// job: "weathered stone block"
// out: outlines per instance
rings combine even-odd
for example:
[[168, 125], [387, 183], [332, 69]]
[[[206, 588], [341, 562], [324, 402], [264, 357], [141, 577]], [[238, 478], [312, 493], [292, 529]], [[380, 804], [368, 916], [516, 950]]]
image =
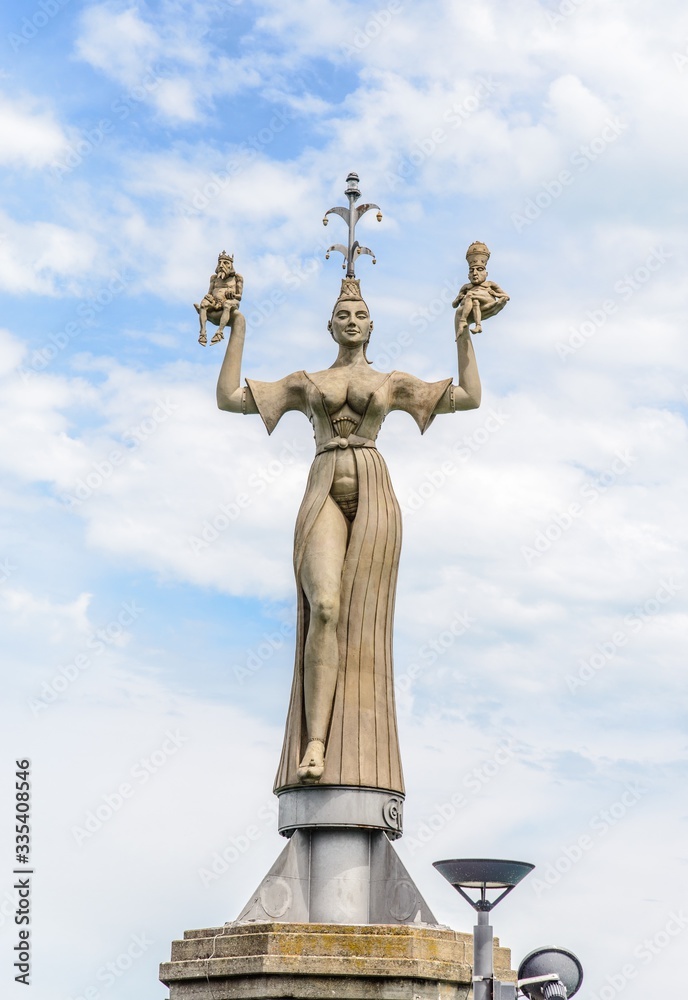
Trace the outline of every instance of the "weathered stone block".
[[[467, 1000], [471, 987], [472, 935], [434, 926], [384, 925], [357, 925], [268, 922], [264, 923], [234, 923], [215, 928], [187, 931], [183, 940], [172, 942], [172, 961], [162, 964], [159, 977], [170, 989], [170, 1000], [277, 1000], [289, 997], [298, 1000]], [[515, 981], [510, 968], [510, 951], [495, 944], [495, 973], [498, 979]]]

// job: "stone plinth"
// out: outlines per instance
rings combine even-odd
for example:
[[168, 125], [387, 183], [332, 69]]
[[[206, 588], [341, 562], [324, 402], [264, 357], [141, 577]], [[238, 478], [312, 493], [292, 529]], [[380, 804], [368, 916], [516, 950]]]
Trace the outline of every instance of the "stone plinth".
[[[160, 966], [160, 978], [170, 989], [170, 1000], [276, 1000], [287, 997], [297, 1000], [467, 1000], [471, 989], [472, 935], [438, 927], [399, 925], [357, 925], [273, 922], [269, 923], [236, 923], [214, 928], [186, 931], [183, 940], [173, 942], [171, 961]], [[510, 966], [510, 951], [494, 943], [495, 974], [498, 979], [516, 981]]]

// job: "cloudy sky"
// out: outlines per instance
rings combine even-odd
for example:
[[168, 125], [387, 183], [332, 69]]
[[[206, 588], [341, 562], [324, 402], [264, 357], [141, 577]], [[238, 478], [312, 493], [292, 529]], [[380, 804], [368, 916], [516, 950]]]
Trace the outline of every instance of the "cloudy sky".
[[588, 1000], [639, 1000], [676, 986], [686, 950], [686, 523], [688, 381], [685, 324], [688, 12], [679, 0], [653, 8], [637, 0], [391, 1], [378, 7], [355, 0], [106, 1], [12, 0], [2, 10], [0, 272], [1, 483], [0, 576], [4, 668], [0, 918], [2, 996], [26, 996], [13, 981], [13, 761], [31, 759], [33, 1000], [164, 1000], [156, 969], [182, 931], [233, 920], [280, 850], [271, 789], [280, 750], [293, 658], [292, 530], [313, 448], [304, 417], [290, 413], [269, 440], [259, 419], [220, 413], [213, 398], [222, 349], [198, 346], [195, 309], [221, 250], [232, 252], [245, 279], [246, 373], [262, 380], [329, 366], [334, 356], [326, 325], [342, 271], [323, 251], [346, 234], [339, 220], [322, 229], [323, 211], [342, 202], [346, 173], [358, 171], [364, 196], [384, 211], [359, 228], [379, 259], [358, 266], [375, 325], [370, 355], [378, 370], [397, 368], [434, 380], [456, 373], [450, 301], [466, 277], [465, 249], [477, 238], [491, 247], [490, 274], [512, 298], [475, 341], [484, 389], [481, 409], [437, 420], [423, 439], [407, 414], [390, 416], [379, 438], [405, 515], [394, 652], [407, 801], [401, 856], [441, 922], [469, 931], [473, 914], [430, 867], [436, 858], [484, 856], [532, 861], [538, 868], [494, 915], [497, 932], [517, 961], [538, 944], [559, 943], [580, 954]]

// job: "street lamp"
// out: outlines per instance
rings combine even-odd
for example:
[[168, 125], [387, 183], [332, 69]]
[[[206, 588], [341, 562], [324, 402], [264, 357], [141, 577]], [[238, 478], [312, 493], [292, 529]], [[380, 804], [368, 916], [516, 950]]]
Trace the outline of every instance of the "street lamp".
[[[477, 924], [473, 929], [473, 990], [474, 1000], [505, 1000], [516, 995], [513, 984], [503, 983], [494, 980], [493, 950], [493, 929], [489, 922], [489, 912], [534, 868], [533, 864], [512, 861], [481, 859], [455, 859], [433, 862], [434, 866], [477, 912]], [[478, 899], [471, 898], [465, 889], [478, 889], [480, 894]], [[491, 900], [486, 896], [489, 890], [499, 890], [499, 895]]]
[[554, 998], [570, 998], [577, 992], [582, 982], [583, 974], [581, 963], [573, 953], [563, 948], [538, 948], [523, 959], [518, 969], [518, 981], [520, 989], [532, 1000], [554, 1000]]
[[[579, 989], [583, 975], [582, 965], [573, 953], [561, 948], [540, 948], [526, 956], [519, 967], [517, 984], [502, 982], [494, 979], [493, 946], [493, 929], [489, 922], [489, 913], [534, 867], [533, 863], [488, 859], [454, 859], [434, 862], [433, 865], [477, 912], [477, 923], [473, 929], [473, 1000], [515, 1000], [518, 988], [531, 1000], [552, 1000], [571, 997]], [[467, 889], [478, 890], [479, 896], [476, 900], [467, 893]], [[496, 898], [488, 898], [489, 891], [498, 891]]]

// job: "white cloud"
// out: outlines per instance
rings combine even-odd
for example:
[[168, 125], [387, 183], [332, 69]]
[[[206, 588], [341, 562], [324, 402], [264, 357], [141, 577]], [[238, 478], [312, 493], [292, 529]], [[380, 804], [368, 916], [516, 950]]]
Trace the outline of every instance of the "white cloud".
[[0, 129], [4, 138], [0, 148], [0, 165], [8, 167], [37, 169], [44, 168], [63, 152], [67, 145], [67, 138], [62, 128], [55, 118], [53, 112], [41, 106], [38, 100], [32, 97], [17, 98], [12, 100], [4, 94], [0, 94]]
[[82, 14], [82, 30], [76, 42], [76, 51], [80, 58], [126, 85], [132, 86], [138, 83], [160, 55], [162, 47], [160, 37], [153, 27], [145, 22], [134, 7], [120, 11], [107, 4], [96, 4], [87, 8]]
[[76, 49], [78, 57], [126, 88], [121, 98], [148, 101], [159, 115], [171, 122], [182, 124], [203, 119], [211, 115], [213, 100], [260, 84], [260, 59], [238, 58], [229, 59], [214, 43], [207, 30], [212, 22], [213, 10], [199, 5], [169, 11], [166, 18], [147, 22], [134, 7], [121, 11], [108, 3], [91, 5], [82, 15]]
[[3, 229], [4, 238], [0, 243], [0, 286], [14, 294], [30, 293], [41, 295], [79, 294], [83, 288], [83, 279], [92, 273], [94, 261], [98, 255], [97, 244], [92, 235], [82, 229], [72, 228], [47, 221], [32, 221], [25, 223], [0, 213], [0, 225]]
[[39, 623], [42, 632], [53, 643], [64, 642], [64, 631], [75, 629], [80, 633], [87, 633], [90, 628], [87, 612], [92, 595], [85, 593], [80, 595], [73, 601], [66, 604], [56, 604], [45, 598], [39, 598], [26, 591], [6, 587], [0, 594], [0, 598], [7, 612], [12, 615], [16, 623], [23, 624], [30, 620], [35, 624]]

